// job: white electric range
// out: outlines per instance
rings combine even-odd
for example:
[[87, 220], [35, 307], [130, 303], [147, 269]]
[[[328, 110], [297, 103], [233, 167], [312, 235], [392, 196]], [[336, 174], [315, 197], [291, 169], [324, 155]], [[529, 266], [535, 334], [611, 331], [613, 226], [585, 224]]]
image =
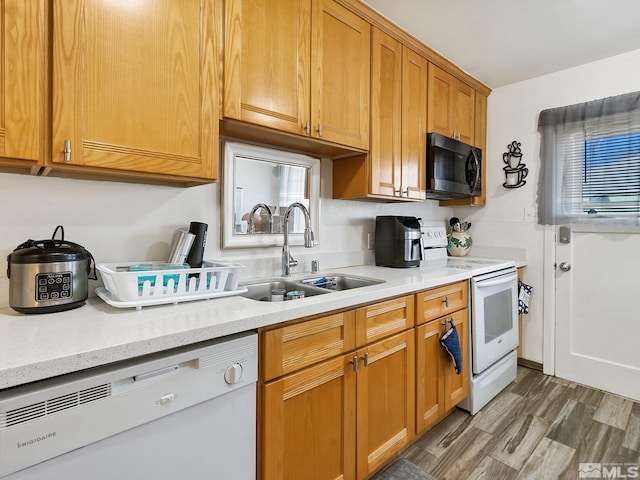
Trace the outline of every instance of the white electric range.
[[470, 356], [470, 371], [461, 373], [469, 376], [469, 396], [458, 406], [474, 415], [485, 405], [517, 377], [517, 357], [514, 351], [519, 342], [518, 323], [518, 283], [515, 262], [510, 260], [464, 257], [450, 257], [447, 253], [448, 238], [445, 225], [439, 223], [422, 223], [422, 231], [424, 254], [420, 269], [441, 268], [467, 270], [471, 273], [470, 290], [470, 334], [469, 351], [462, 353]]

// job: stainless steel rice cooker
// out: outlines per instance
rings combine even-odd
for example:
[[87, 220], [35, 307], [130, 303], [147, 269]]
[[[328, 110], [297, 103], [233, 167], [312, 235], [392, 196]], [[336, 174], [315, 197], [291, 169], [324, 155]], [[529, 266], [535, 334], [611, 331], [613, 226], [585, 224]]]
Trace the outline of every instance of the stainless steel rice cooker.
[[[48, 313], [69, 310], [84, 305], [88, 296], [88, 281], [94, 259], [90, 252], [82, 246], [64, 239], [64, 230], [62, 226], [57, 226], [51, 240], [28, 240], [17, 247], [7, 258], [7, 275], [9, 279], [9, 302], [12, 309], [22, 313]], [[57, 231], [61, 232], [61, 239], [55, 239]], [[96, 279], [95, 268], [91, 278]]]

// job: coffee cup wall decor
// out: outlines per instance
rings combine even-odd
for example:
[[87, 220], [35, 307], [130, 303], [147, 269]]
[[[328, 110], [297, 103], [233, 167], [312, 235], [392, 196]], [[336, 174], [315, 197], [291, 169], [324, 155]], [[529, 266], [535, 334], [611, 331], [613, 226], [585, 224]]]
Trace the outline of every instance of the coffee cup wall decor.
[[528, 176], [528, 169], [522, 160], [521, 142], [514, 141], [507, 146], [508, 151], [503, 154], [503, 161], [505, 165], [503, 168], [506, 178], [503, 184], [504, 188], [518, 188], [526, 184], [525, 178]]

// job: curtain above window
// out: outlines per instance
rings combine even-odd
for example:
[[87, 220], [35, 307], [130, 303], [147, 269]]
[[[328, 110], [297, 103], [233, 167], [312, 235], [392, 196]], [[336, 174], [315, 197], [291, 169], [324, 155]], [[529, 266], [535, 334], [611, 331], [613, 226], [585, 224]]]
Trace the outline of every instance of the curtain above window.
[[541, 165], [538, 186], [538, 223], [553, 225], [564, 223], [621, 224], [638, 225], [640, 216], [640, 91], [628, 94], [542, 111], [539, 116], [538, 129], [541, 135]]

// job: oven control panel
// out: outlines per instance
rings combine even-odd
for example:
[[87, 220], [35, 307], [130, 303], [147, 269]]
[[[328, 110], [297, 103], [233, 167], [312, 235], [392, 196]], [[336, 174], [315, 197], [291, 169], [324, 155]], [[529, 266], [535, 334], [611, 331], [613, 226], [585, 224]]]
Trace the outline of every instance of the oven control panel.
[[445, 226], [443, 225], [434, 226], [426, 225], [421, 226], [424, 249], [425, 248], [446, 247], [448, 243], [448, 240]]

